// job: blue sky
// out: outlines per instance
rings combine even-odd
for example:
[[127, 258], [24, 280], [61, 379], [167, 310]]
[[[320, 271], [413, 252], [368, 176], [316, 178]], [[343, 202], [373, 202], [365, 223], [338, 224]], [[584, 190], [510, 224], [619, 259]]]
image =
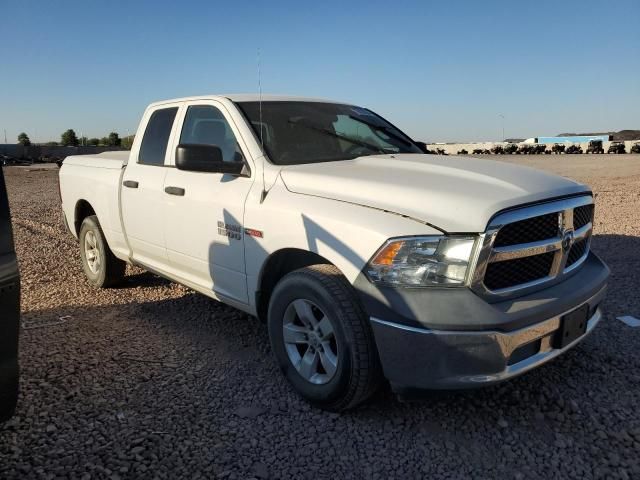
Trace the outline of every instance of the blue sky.
[[435, 141], [496, 140], [501, 138], [501, 113], [504, 117], [506, 136], [524, 137], [574, 132], [640, 128], [640, 1], [395, 1], [337, 2], [273, 1], [60, 1], [0, 0], [0, 137], [4, 128], [11, 143], [24, 130], [36, 141], [58, 140], [60, 133], [69, 127], [90, 137], [103, 136], [114, 129], [122, 134], [134, 132], [144, 107], [152, 101], [188, 95], [257, 91], [257, 48], [261, 50], [263, 92], [323, 97], [352, 102], [375, 110], [417, 139]]

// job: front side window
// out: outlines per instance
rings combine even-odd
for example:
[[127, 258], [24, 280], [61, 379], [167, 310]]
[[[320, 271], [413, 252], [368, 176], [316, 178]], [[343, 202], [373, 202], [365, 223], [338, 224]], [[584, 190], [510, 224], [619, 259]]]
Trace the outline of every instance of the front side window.
[[178, 107], [169, 108], [156, 110], [151, 116], [147, 125], [142, 141], [138, 158], [138, 163], [142, 164], [159, 166], [164, 165], [165, 155], [169, 138]]
[[198, 105], [188, 107], [181, 133], [179, 144], [201, 144], [214, 145], [220, 148], [222, 153], [223, 161], [228, 162], [239, 162], [243, 161], [243, 157], [234, 135], [228, 123], [221, 112], [217, 108], [207, 105]]
[[283, 101], [263, 101], [260, 113], [260, 102], [239, 102], [238, 106], [249, 121], [257, 137], [264, 145], [266, 152], [273, 163], [280, 165], [287, 165], [352, 159], [363, 156], [382, 154], [423, 153], [409, 137], [381, 117], [367, 109], [348, 105], [317, 102]]

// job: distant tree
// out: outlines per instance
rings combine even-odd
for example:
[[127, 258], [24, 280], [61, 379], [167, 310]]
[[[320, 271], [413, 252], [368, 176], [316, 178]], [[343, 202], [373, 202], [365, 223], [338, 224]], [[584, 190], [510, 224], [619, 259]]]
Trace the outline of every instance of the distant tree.
[[98, 146], [100, 143], [100, 139], [98, 138], [90, 138], [87, 142], [88, 145], [94, 146]]
[[122, 139], [121, 145], [124, 149], [129, 150], [131, 150], [135, 137], [134, 135], [130, 135], [123, 138]]
[[74, 130], [72, 129], [68, 129], [68, 130], [64, 132], [61, 136], [61, 144], [64, 146], [78, 146], [79, 142], [79, 141]]
[[50, 141], [43, 144], [46, 146], [58, 146], [59, 144], [58, 142], [54, 141]]
[[30, 146], [31, 144], [29, 137], [25, 132], [23, 132], [19, 134], [17, 138], [18, 142], [18, 144], [20, 144], [23, 146]]
[[111, 132], [108, 137], [108, 143], [106, 143], [110, 146], [120, 146], [121, 144], [121, 140], [118, 133], [115, 132]]

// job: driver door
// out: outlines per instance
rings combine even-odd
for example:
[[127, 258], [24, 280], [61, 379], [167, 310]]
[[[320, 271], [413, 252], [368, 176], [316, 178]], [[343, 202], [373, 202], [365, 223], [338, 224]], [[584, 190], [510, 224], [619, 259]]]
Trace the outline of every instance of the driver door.
[[[186, 171], [170, 168], [164, 180], [163, 202], [167, 256], [175, 275], [201, 290], [246, 304], [248, 300], [245, 268], [243, 219], [245, 201], [254, 180], [252, 176], [235, 176], [230, 174]], [[221, 149], [224, 161], [235, 162], [245, 162], [245, 149], [235, 126], [222, 105], [214, 101], [197, 101], [186, 104], [183, 110], [178, 138], [172, 150], [172, 164], [175, 165], [175, 151], [178, 144], [203, 144], [216, 145]]]

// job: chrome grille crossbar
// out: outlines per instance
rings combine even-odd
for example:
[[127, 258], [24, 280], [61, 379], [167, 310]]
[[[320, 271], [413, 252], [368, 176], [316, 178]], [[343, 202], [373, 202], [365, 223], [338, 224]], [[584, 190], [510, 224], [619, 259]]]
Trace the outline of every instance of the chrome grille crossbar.
[[592, 232], [592, 222], [589, 222], [579, 229], [575, 230], [574, 233], [574, 237], [576, 241], [590, 237]]
[[510, 260], [520, 258], [537, 255], [562, 249], [562, 238], [556, 237], [551, 239], [528, 243], [502, 247], [497, 247], [492, 249], [489, 259], [489, 263], [500, 261]]

